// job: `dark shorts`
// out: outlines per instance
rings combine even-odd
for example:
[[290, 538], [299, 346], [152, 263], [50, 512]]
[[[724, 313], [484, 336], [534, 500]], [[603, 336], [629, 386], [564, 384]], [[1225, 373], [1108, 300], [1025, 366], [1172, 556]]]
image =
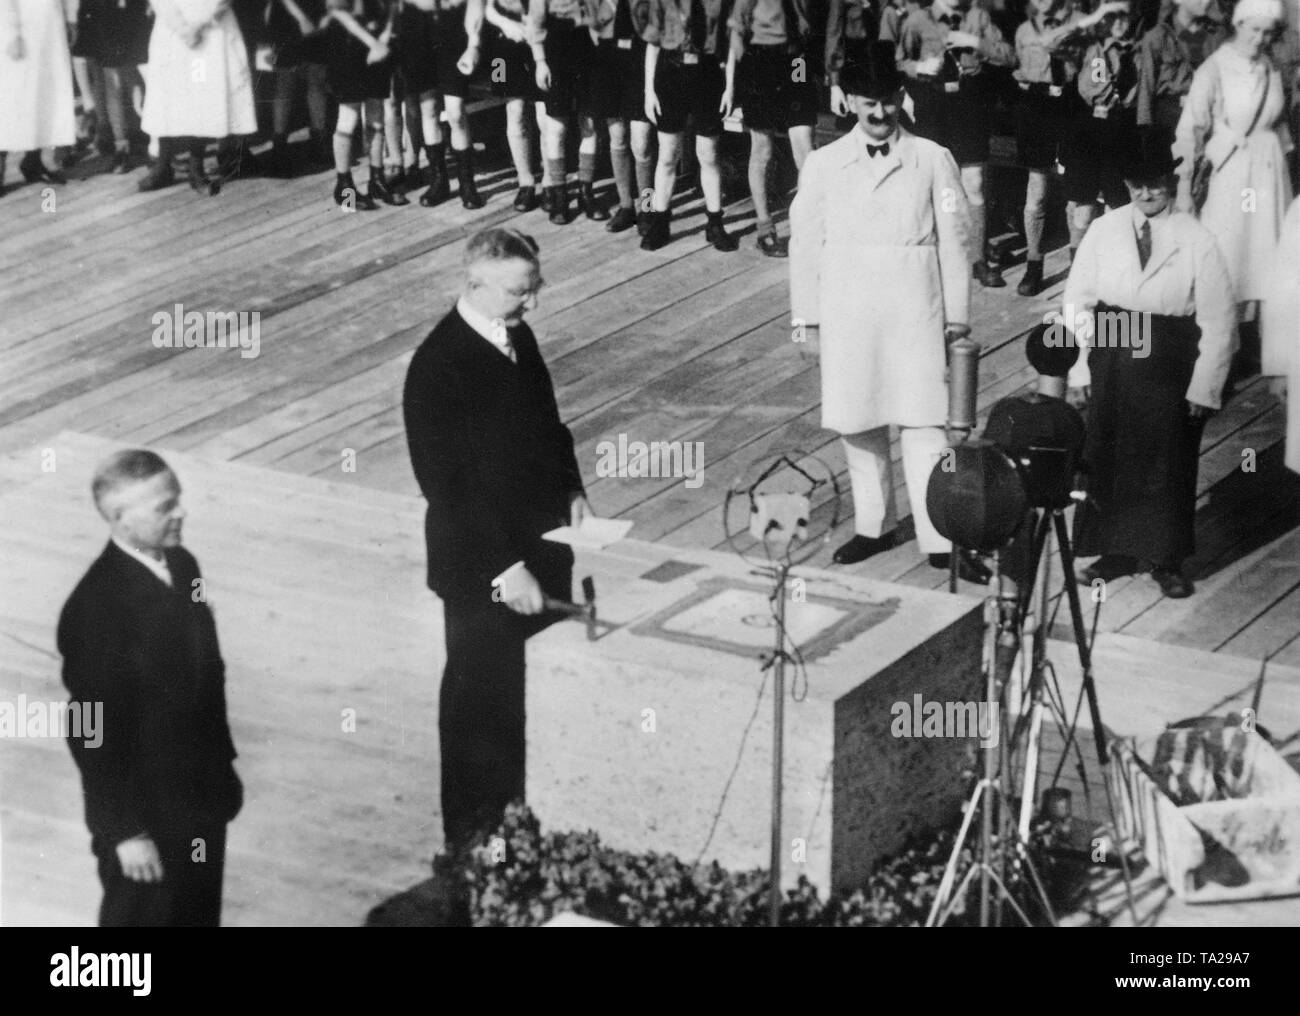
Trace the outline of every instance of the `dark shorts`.
[[737, 104], [743, 108], [745, 127], [757, 131], [772, 132], [799, 126], [811, 127], [816, 125], [819, 100], [817, 86], [813, 83], [806, 59], [790, 53], [785, 46], [765, 46], [749, 45], [737, 69]]
[[1062, 93], [1058, 96], [1052, 95], [1047, 85], [1032, 84], [1020, 93], [1015, 120], [1018, 164], [1026, 169], [1045, 170], [1051, 168], [1059, 158], [1063, 160], [1064, 143], [1072, 124], [1077, 120], [1080, 104], [1076, 89], [1071, 85], [1058, 86]]
[[591, 75], [596, 50], [587, 28], [567, 20], [547, 17], [544, 50], [551, 74], [550, 89], [542, 95], [549, 117], [563, 119], [574, 114], [593, 115]]
[[434, 12], [422, 10], [412, 5], [403, 4], [397, 22], [393, 49], [400, 74], [402, 91], [407, 94], [416, 94], [434, 90], [437, 86], [435, 56], [438, 39], [436, 16]]
[[497, 96], [512, 99], [520, 98], [531, 101], [540, 98], [535, 81], [535, 63], [528, 43], [510, 41], [494, 26], [485, 26], [485, 33], [488, 37], [486, 69], [492, 93]]
[[457, 8], [443, 14], [436, 26], [437, 43], [434, 54], [436, 88], [442, 95], [463, 98], [468, 97], [470, 81], [481, 72], [483, 67], [482, 56], [479, 64], [471, 75], [463, 75], [456, 65], [468, 47], [468, 38], [464, 27], [463, 8]]
[[656, 66], [655, 87], [660, 106], [657, 129], [663, 133], [680, 134], [689, 122], [699, 137], [718, 137], [722, 132], [722, 117], [719, 108], [725, 87], [725, 73], [712, 55], [700, 55], [698, 63], [688, 64], [675, 52], [661, 51]]
[[646, 121], [644, 109], [644, 79], [645, 45], [639, 38], [621, 40], [601, 39], [593, 54], [590, 77], [590, 115], [598, 118]]
[[1133, 113], [1114, 113], [1106, 119], [1095, 118], [1089, 111], [1078, 117], [1067, 135], [1064, 146], [1064, 190], [1067, 200], [1087, 204], [1093, 203], [1101, 192], [1108, 207], [1115, 208], [1127, 204], [1129, 197], [1120, 168], [1136, 140]]
[[948, 149], [960, 166], [983, 164], [989, 159], [990, 115], [993, 101], [992, 84], [987, 75], [974, 75], [961, 80], [956, 91], [949, 91], [943, 82], [927, 80], [913, 80], [906, 86], [914, 101], [914, 133], [933, 141]]

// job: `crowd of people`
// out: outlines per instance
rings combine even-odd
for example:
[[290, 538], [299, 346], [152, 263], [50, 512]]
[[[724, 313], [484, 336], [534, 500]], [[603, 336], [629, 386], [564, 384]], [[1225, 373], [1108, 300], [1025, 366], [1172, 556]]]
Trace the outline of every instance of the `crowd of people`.
[[[408, 191], [429, 208], [457, 194], [467, 209], [481, 207], [467, 100], [475, 86], [506, 100], [506, 140], [517, 177], [516, 209], [542, 208], [556, 223], [569, 223], [574, 198], [580, 215], [618, 233], [636, 226], [643, 248], [656, 249], [671, 241], [671, 201], [686, 134], [692, 134], [710, 244], [726, 252], [738, 246], [723, 226], [719, 143], [726, 118], [739, 108], [749, 137], [748, 180], [762, 253], [784, 258], [789, 246], [774, 222], [771, 175], [775, 137], [785, 136], [799, 169], [811, 151], [819, 111], [849, 113], [839, 74], [875, 41], [892, 43], [906, 83], [904, 123], [953, 153], [971, 209], [972, 276], [985, 287], [1005, 286], [996, 257], [987, 250], [987, 171], [993, 134], [1013, 132], [1024, 178], [1023, 219], [1028, 264], [1017, 289], [1030, 297], [1043, 287], [1043, 246], [1053, 181], [1060, 181], [1072, 251], [1099, 210], [1127, 203], [1119, 165], [1133, 135], [1183, 157], [1182, 207], [1191, 204], [1192, 169], [1202, 154], [1232, 147], [1224, 116], [1251, 138], [1204, 203], [1205, 221], [1225, 236], [1225, 253], [1243, 299], [1257, 299], [1258, 262], [1285, 207], [1294, 87], [1300, 62], [1294, 15], [1272, 0], [1229, 9], [1211, 0], [1045, 0], [900, 0], [830, 0], [826, 6], [803, 0], [61, 0], [0, 0], [0, 85], [10, 99], [0, 111], [0, 152], [24, 153], [19, 169], [27, 180], [58, 184], [64, 174], [42, 162], [41, 149], [75, 150], [79, 101], [82, 145], [95, 145], [115, 173], [128, 173], [152, 150], [143, 191], [174, 183], [173, 156], [189, 150], [189, 182], [199, 192], [216, 193], [222, 180], [255, 164], [244, 141], [259, 133], [256, 95], [271, 108], [260, 129], [272, 142], [256, 170], [277, 176], [334, 167], [336, 203], [358, 210], [409, 203]], [[594, 187], [601, 144], [607, 145], [618, 199], [611, 209]], [[288, 142], [298, 104], [305, 103], [311, 142], [295, 150]], [[1259, 192], [1258, 215], [1246, 221], [1234, 212], [1243, 185]], [[577, 134], [577, 186], [568, 185], [571, 131]], [[216, 140], [218, 176], [206, 176], [204, 153]], [[352, 177], [357, 152], [367, 171], [361, 184]]]

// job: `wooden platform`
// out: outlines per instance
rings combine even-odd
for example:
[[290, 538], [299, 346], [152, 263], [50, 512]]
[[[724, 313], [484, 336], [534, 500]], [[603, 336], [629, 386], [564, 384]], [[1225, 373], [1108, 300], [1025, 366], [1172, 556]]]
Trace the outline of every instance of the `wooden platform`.
[[[41, 469], [47, 448], [84, 466], [90, 437], [155, 447], [180, 463], [194, 515], [187, 532], [207, 569], [219, 562], [232, 607], [220, 608], [223, 644], [262, 676], [266, 701], [318, 687], [351, 688], [379, 703], [388, 739], [356, 769], [297, 723], [244, 707], [235, 721], [249, 764], [269, 763], [281, 745], [295, 760], [288, 783], [302, 799], [321, 798], [318, 824], [278, 826], [257, 857], [260, 885], [228, 912], [232, 923], [351, 923], [378, 894], [410, 883], [437, 830], [433, 730], [438, 640], [421, 580], [420, 509], [400, 421], [400, 385], [412, 350], [455, 299], [464, 238], [485, 224], [518, 224], [540, 240], [547, 285], [534, 321], [596, 510], [635, 521], [634, 537], [685, 550], [720, 547], [719, 508], [726, 485], [748, 462], [794, 446], [821, 454], [844, 477], [840, 444], [819, 427], [819, 380], [789, 336], [786, 265], [756, 251], [748, 202], [728, 208], [729, 227], [742, 232], [742, 250], [726, 256], [704, 246], [701, 202], [680, 198], [673, 244], [654, 254], [585, 220], [562, 227], [512, 211], [513, 175], [489, 166], [483, 210], [403, 208], [345, 215], [330, 203], [328, 174], [288, 181], [236, 180], [216, 199], [200, 199], [184, 187], [140, 195], [131, 177], [98, 176], [51, 191], [19, 186], [0, 201], [0, 456], [0, 496], [12, 495], [26, 522], [6, 526], [5, 561], [17, 563], [0, 612], [5, 691], [58, 682], [52, 644], [57, 608], [103, 535], [82, 481], [61, 491]], [[1258, 379], [1248, 378], [1206, 431], [1201, 470], [1196, 597], [1169, 602], [1147, 576], [1113, 583], [1099, 618], [1102, 631], [1250, 660], [1272, 651], [1281, 665], [1300, 665], [1300, 484], [1281, 468], [1282, 409]], [[62, 744], [31, 779], [50, 827], [24, 832], [3, 794], [5, 921], [88, 921], [93, 874]], [[1020, 269], [1008, 271], [1008, 289], [972, 292], [974, 337], [982, 343], [980, 410], [1029, 384], [1021, 337], [1060, 297], [1067, 257], [1060, 250], [1048, 258], [1049, 289], [1031, 301], [1014, 295]], [[250, 360], [229, 349], [154, 349], [153, 314], [179, 304], [196, 311], [260, 312], [260, 356]], [[597, 445], [622, 434], [634, 441], [702, 441], [706, 482], [693, 490], [677, 479], [597, 477]], [[908, 543], [852, 569], [855, 574], [929, 588], [945, 582]], [[1176, 686], [1159, 702], [1134, 706], [1171, 720], [1196, 710]], [[398, 772], [412, 777], [399, 806], [378, 776]], [[19, 785], [12, 747], [0, 744], [4, 786]], [[55, 882], [14, 894], [14, 878], [43, 878], [47, 860]], [[352, 792], [333, 799], [320, 774], [338, 771]], [[355, 911], [326, 896], [337, 889], [359, 905]], [[1294, 747], [1295, 723], [1272, 725]], [[847, 520], [816, 564], [851, 530]], [[1244, 450], [1255, 452], [1255, 472], [1242, 470]], [[292, 639], [268, 634], [291, 621]], [[355, 473], [342, 470], [348, 450], [355, 452]], [[382, 837], [366, 824], [384, 817]]]

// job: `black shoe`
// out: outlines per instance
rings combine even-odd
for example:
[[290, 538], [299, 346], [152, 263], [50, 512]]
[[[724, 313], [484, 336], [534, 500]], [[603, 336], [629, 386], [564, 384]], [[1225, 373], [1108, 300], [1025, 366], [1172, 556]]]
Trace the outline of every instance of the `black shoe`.
[[221, 181], [229, 181], [237, 178], [269, 175], [263, 163], [241, 144], [223, 149], [219, 146], [217, 156], [217, 168]]
[[1092, 564], [1080, 571], [1077, 577], [1078, 585], [1090, 586], [1097, 581], [1109, 582], [1121, 577], [1134, 574], [1138, 571], [1138, 562], [1132, 557], [1120, 555], [1103, 555]]
[[[978, 585], [987, 585], [991, 577], [991, 571], [974, 551], [962, 549], [958, 556], [958, 575], [961, 580]], [[949, 572], [951, 565], [951, 554], [929, 554], [928, 559], [931, 567]]]
[[615, 233], [623, 232], [638, 224], [638, 217], [633, 208], [620, 205], [615, 211], [606, 226], [607, 231]]
[[115, 175], [124, 175], [130, 172], [131, 157], [129, 150], [117, 149], [114, 153], [110, 166], [110, 172]]
[[368, 189], [369, 194], [385, 204], [392, 206], [404, 206], [410, 203], [408, 198], [399, 191], [395, 191], [386, 180], [382, 171], [372, 168]]
[[538, 206], [539, 200], [534, 185], [520, 186], [513, 202], [513, 208], [517, 211], [523, 213], [529, 212]]
[[63, 173], [57, 170], [52, 170], [44, 165], [38, 153], [29, 153], [19, 162], [19, 171], [27, 183], [41, 183], [62, 185], [67, 183], [67, 178]]
[[861, 535], [855, 535], [848, 541], [840, 546], [834, 553], [832, 559], [835, 564], [848, 565], [855, 564], [883, 551], [890, 549], [893, 544], [892, 533], [878, 538], [872, 538]]
[[650, 228], [652, 220], [653, 212], [643, 211], [638, 211], [636, 217], [638, 235], [644, 237]]
[[723, 252], [732, 252], [738, 250], [739, 242], [737, 238], [727, 233], [723, 221], [723, 212], [707, 212], [707, 223], [705, 231], [705, 240], [717, 250]]
[[610, 219], [610, 213], [595, 196], [593, 183], [589, 181], [584, 181], [579, 183], [578, 194], [578, 208], [589, 220], [598, 221], [605, 221]]
[[308, 148], [307, 167], [312, 173], [334, 168], [332, 133], [310, 130]]
[[463, 207], [467, 209], [478, 209], [483, 207], [484, 201], [477, 190], [474, 178], [474, 156], [472, 147], [456, 152], [459, 193]]
[[191, 159], [189, 174], [189, 184], [195, 192], [205, 196], [215, 196], [221, 192], [221, 181], [207, 176], [201, 159]]
[[1043, 289], [1043, 260], [1027, 260], [1025, 273], [1017, 288], [1019, 296], [1030, 297], [1037, 295]]
[[646, 213], [650, 221], [647, 229], [640, 242], [640, 249], [648, 251], [658, 250], [671, 242], [670, 223], [670, 211]]
[[776, 258], [788, 258], [788, 239], [779, 237], [774, 229], [768, 232], [759, 235], [757, 242], [758, 249], [766, 256]]
[[446, 170], [445, 163], [439, 158], [431, 158], [428, 170], [428, 189], [419, 197], [419, 204], [423, 207], [435, 207], [450, 198], [450, 183]]
[[333, 194], [335, 203], [346, 210], [376, 210], [377, 206], [369, 195], [360, 193], [355, 184], [350, 173], [336, 174], [336, 184]]
[[1000, 288], [1005, 287], [1006, 283], [1002, 276], [999, 268], [989, 265], [986, 261], [982, 260], [973, 263], [973, 277], [985, 288]]
[[1151, 572], [1151, 576], [1159, 585], [1165, 596], [1174, 599], [1189, 598], [1194, 592], [1193, 584], [1184, 576], [1180, 567], [1155, 567]]
[[175, 175], [169, 158], [155, 161], [146, 174], [138, 183], [138, 190], [142, 192], [154, 191], [171, 186], [175, 183]]
[[549, 221], [556, 225], [566, 225], [569, 221], [568, 185], [562, 184], [557, 186], [547, 188], [549, 199]]
[[287, 140], [280, 138], [275, 141], [265, 163], [265, 172], [268, 177], [279, 179], [288, 179], [293, 177], [293, 168], [292, 161], [289, 155]]

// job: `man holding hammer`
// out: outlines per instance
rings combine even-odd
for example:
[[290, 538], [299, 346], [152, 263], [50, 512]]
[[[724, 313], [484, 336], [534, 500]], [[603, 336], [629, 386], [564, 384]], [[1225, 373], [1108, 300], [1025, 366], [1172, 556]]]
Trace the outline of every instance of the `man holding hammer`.
[[428, 586], [443, 600], [446, 658], [440, 693], [441, 798], [446, 858], [454, 859], [499, 823], [505, 806], [525, 792], [525, 641], [561, 616], [547, 602], [570, 600], [573, 554], [568, 546], [543, 540], [542, 533], [567, 524], [577, 526], [590, 513], [569, 430], [560, 419], [550, 377], [524, 315], [535, 307], [542, 282], [536, 241], [515, 229], [491, 228], [470, 238], [464, 258], [465, 282], [461, 298], [414, 353], [405, 382], [403, 409], [412, 467], [427, 503]]

